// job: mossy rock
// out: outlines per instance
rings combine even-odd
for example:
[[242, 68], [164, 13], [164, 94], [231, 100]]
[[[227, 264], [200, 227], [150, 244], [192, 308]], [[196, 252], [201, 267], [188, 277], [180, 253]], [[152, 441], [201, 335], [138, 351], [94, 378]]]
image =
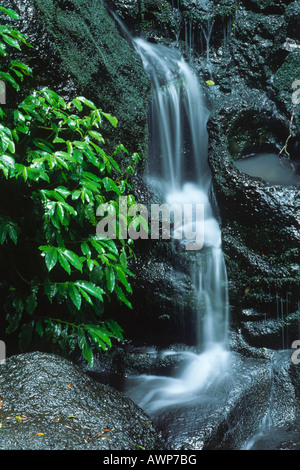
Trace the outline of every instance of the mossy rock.
[[[300, 74], [300, 52], [294, 52], [289, 54], [283, 64], [275, 74], [274, 83], [274, 87], [277, 94], [277, 98], [280, 105], [287, 115], [291, 115], [292, 111], [296, 104], [293, 101], [293, 92], [299, 90], [299, 84], [296, 89], [293, 89], [293, 83], [297, 80], [299, 80]], [[294, 118], [293, 122], [295, 126], [293, 130], [294, 135], [300, 134], [299, 105], [295, 110], [294, 114]], [[296, 97], [299, 98], [299, 92]]]
[[262, 11], [266, 13], [282, 13], [284, 12], [286, 7], [292, 0], [279, 0], [281, 1], [275, 0], [242, 0], [241, 4], [242, 2], [246, 7], [255, 11]]
[[287, 25], [287, 31], [288, 37], [292, 38], [293, 39], [300, 40], [300, 1], [293, 1], [287, 8], [285, 14], [285, 18]]
[[34, 80], [31, 87], [46, 86], [53, 89], [69, 100], [73, 98], [76, 93], [94, 101], [97, 106], [117, 117], [119, 122], [118, 128], [106, 136], [113, 146], [121, 142], [131, 152], [135, 151], [146, 157], [147, 150], [147, 111], [150, 88], [150, 83], [145, 73], [140, 59], [119, 31], [116, 23], [109, 14], [101, 0], [31, 0], [21, 1], [3, 0], [3, 6], [16, 10], [20, 15], [22, 21], [11, 21], [12, 25], [27, 34], [34, 49], [22, 49], [21, 59], [30, 64], [34, 71]]

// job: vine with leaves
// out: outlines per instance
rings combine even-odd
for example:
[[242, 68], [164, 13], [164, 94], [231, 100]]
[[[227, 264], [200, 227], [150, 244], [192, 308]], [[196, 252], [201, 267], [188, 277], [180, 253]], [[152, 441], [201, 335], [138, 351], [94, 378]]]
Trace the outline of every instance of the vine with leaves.
[[[127, 195], [128, 206], [136, 203], [131, 193], [130, 178], [139, 159], [137, 154], [129, 155], [125, 147], [120, 143], [110, 155], [105, 150], [105, 140], [101, 132], [104, 120], [114, 128], [119, 124], [115, 117], [99, 108], [91, 101], [81, 96], [67, 102], [54, 91], [46, 88], [34, 91], [13, 109], [4, 106], [0, 107], [0, 177], [1, 181], [0, 240], [0, 292], [2, 303], [2, 315], [6, 317], [6, 334], [18, 333], [20, 350], [24, 351], [35, 337], [69, 352], [78, 347], [89, 364], [93, 364], [94, 350], [108, 350], [114, 339], [123, 340], [123, 330], [115, 320], [105, 318], [105, 307], [113, 297], [130, 308], [131, 280], [133, 274], [128, 268], [128, 258], [134, 256], [131, 240], [100, 238], [96, 235], [96, 209], [101, 203], [111, 205], [118, 213], [118, 198], [122, 195]], [[8, 59], [16, 48], [19, 52], [23, 46], [31, 47], [25, 35], [11, 26], [0, 25], [0, 57]], [[23, 62], [11, 60], [6, 70], [0, 71], [0, 79], [9, 87], [19, 90], [24, 79], [32, 76], [32, 70]], [[19, 15], [13, 10], [0, 6], [0, 13], [18, 21]], [[121, 162], [125, 156], [128, 163], [125, 170], [121, 170]], [[141, 222], [136, 214], [134, 220], [136, 227]]]

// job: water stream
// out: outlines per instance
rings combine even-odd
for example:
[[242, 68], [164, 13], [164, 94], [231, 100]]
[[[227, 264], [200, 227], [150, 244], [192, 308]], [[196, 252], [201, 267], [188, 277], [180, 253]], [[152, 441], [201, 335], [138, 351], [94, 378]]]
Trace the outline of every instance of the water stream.
[[[191, 266], [191, 277], [198, 290], [199, 305], [202, 315], [198, 322], [198, 342], [199, 352], [186, 351], [182, 354], [185, 360], [185, 366], [182, 372], [176, 377], [153, 376], [145, 375], [135, 378], [132, 388], [135, 397], [140, 396], [139, 404], [148, 411], [154, 410], [195, 399], [201, 391], [226, 372], [226, 364], [229, 353], [227, 347], [228, 305], [226, 269], [221, 246], [221, 233], [210, 202], [211, 176], [207, 158], [208, 140], [206, 126], [209, 115], [197, 77], [178, 51], [158, 44], [151, 44], [141, 39], [134, 39], [134, 45], [143, 62], [144, 67], [151, 80], [153, 88], [153, 97], [150, 110], [149, 129], [150, 138], [147, 176], [148, 184], [158, 188], [169, 206], [180, 205], [184, 208], [201, 204], [204, 210], [204, 218], [201, 222], [195, 219], [195, 214], [189, 219], [184, 217], [184, 226], [176, 229], [181, 233], [186, 233], [187, 225], [193, 225], [197, 234], [197, 222], [204, 228], [203, 243], [194, 255], [199, 257], [199, 263]], [[184, 237], [181, 244], [195, 248]], [[171, 351], [164, 351], [164, 355], [175, 354]]]

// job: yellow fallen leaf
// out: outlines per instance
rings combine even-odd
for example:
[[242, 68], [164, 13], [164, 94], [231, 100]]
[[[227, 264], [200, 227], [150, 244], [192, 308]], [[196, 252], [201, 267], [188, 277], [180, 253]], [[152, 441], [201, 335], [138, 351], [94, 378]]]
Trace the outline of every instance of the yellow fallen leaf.
[[215, 85], [215, 82], [211, 80], [207, 80], [205, 83], [211, 86]]
[[71, 387], [72, 383], [71, 381], [67, 387], [69, 390]]
[[3, 405], [3, 400], [1, 400], [0, 403], [0, 409]]
[[44, 436], [44, 433], [36, 433], [37, 436]]

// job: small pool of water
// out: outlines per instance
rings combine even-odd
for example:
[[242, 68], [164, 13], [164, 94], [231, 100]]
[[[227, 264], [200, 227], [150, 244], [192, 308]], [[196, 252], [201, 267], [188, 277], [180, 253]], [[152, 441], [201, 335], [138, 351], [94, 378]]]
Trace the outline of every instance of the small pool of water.
[[300, 185], [300, 177], [298, 173], [299, 167], [300, 166], [298, 162], [294, 162], [285, 157], [280, 157], [276, 154], [270, 153], [262, 153], [260, 154], [251, 154], [235, 162], [238, 169], [242, 172], [252, 177], [262, 179], [267, 185], [280, 185], [289, 186]]

